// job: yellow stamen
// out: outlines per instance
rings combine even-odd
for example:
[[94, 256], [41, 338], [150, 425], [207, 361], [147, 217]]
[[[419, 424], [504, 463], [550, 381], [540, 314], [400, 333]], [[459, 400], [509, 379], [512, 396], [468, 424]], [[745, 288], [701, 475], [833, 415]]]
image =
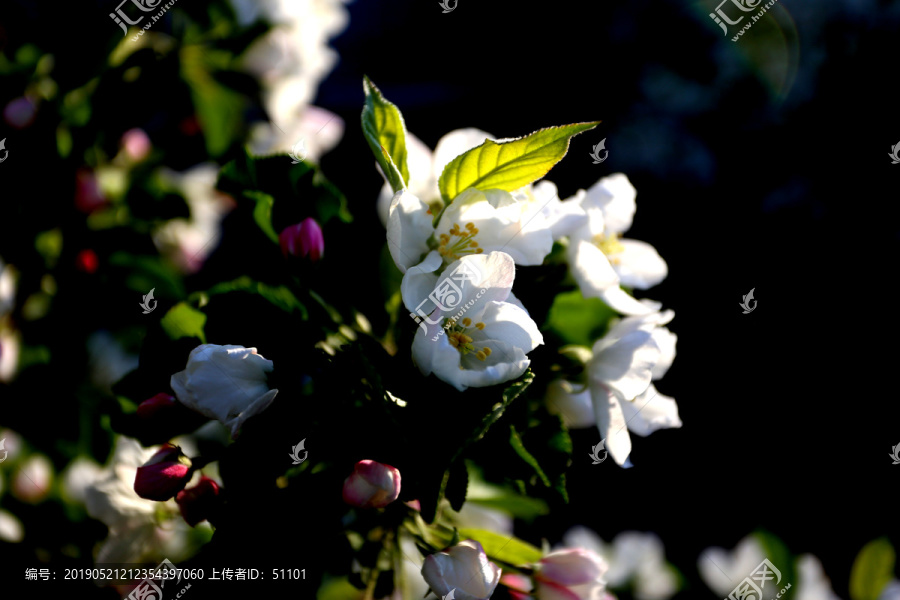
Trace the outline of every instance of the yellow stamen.
[[470, 327], [471, 325], [471, 319], [467, 317], [465, 317], [464, 319], [463, 317], [462, 323], [464, 327]]
[[477, 358], [482, 361], [484, 361], [486, 358], [486, 354], [482, 351], [480, 351], [476, 353], [476, 358]]
[[489, 356], [492, 354], [492, 350], [488, 347], [483, 347], [482, 352], [486, 355], [484, 356]]
[[483, 322], [479, 322], [475, 324], [475, 327], [480, 330], [482, 330], [485, 328], [485, 324]]

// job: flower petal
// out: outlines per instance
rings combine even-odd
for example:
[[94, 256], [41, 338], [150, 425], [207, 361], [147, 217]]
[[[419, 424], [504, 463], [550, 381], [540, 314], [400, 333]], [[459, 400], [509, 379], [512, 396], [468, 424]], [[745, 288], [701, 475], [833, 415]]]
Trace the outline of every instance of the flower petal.
[[652, 245], [641, 241], [628, 239], [622, 239], [618, 242], [624, 247], [623, 251], [612, 255], [620, 261], [614, 267], [621, 280], [622, 285], [629, 287], [643, 290], [654, 286], [664, 280], [668, 273], [667, 265]]
[[595, 418], [601, 438], [605, 440], [605, 447], [618, 465], [623, 465], [630, 454], [631, 444], [623, 411], [617, 398], [606, 386], [591, 379], [589, 386], [594, 408]]
[[587, 388], [580, 392], [574, 392], [575, 386], [568, 381], [556, 380], [549, 384], [546, 394], [547, 409], [552, 413], [561, 415], [566, 426], [570, 428], [583, 428], [595, 425], [596, 421], [590, 392]]
[[387, 229], [387, 238], [389, 250], [395, 263], [402, 273], [406, 272], [408, 268], [421, 262], [422, 256], [428, 252], [427, 240], [433, 234], [432, 219], [428, 205], [407, 190], [401, 190], [395, 194], [392, 200], [389, 213]]
[[438, 277], [435, 273], [443, 264], [443, 259], [437, 251], [431, 251], [422, 262], [409, 268], [403, 276], [401, 284], [401, 296], [407, 309], [420, 317], [431, 314], [435, 307], [434, 303], [429, 299], [429, 295], [435, 288]]
[[608, 233], [620, 233], [628, 230], [631, 226], [636, 207], [636, 190], [625, 175], [620, 172], [601, 179], [593, 186], [587, 190], [586, 195], [582, 202], [583, 208], [599, 208], [603, 212], [605, 228]]
[[489, 302], [480, 319], [485, 323], [484, 334], [494, 338], [502, 340], [528, 353], [543, 343], [543, 337], [536, 324], [531, 318], [526, 311], [513, 304], [506, 302]]
[[601, 383], [623, 400], [631, 400], [646, 390], [650, 384], [652, 376], [651, 370], [660, 357], [660, 350], [653, 341], [650, 333], [645, 331], [637, 331], [628, 334], [617, 341], [611, 346], [596, 353], [588, 365], [588, 371], [591, 381]]
[[640, 436], [646, 436], [659, 429], [672, 428], [680, 428], [682, 423], [679, 417], [677, 404], [673, 398], [658, 393], [652, 383], [646, 391], [638, 396], [632, 401], [623, 401], [621, 405], [629, 430]]

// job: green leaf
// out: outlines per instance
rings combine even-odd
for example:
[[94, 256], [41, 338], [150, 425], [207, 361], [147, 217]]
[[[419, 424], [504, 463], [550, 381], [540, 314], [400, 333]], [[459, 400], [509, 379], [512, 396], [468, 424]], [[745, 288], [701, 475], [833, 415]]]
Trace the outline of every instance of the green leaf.
[[550, 487], [551, 483], [547, 476], [541, 468], [534, 456], [526, 450], [520, 436], [516, 430], [514, 425], [510, 425], [510, 444], [517, 455], [525, 461], [535, 472], [540, 478], [545, 487]]
[[758, 530], [753, 533], [753, 536], [762, 548], [765, 556], [781, 572], [783, 584], [792, 582], [796, 582], [796, 573], [794, 567], [794, 558], [788, 547], [776, 535], [764, 530]]
[[864, 546], [855, 560], [851, 571], [850, 582], [850, 594], [851, 600], [876, 600], [893, 577], [896, 556], [893, 547], [887, 539], [883, 538], [873, 541]]
[[274, 305], [288, 313], [299, 311], [303, 320], [308, 319], [309, 314], [306, 306], [294, 294], [287, 286], [273, 286], [252, 280], [249, 276], [243, 276], [232, 281], [217, 284], [205, 292], [199, 292], [191, 295], [189, 301], [193, 303], [205, 301], [211, 296], [233, 292], [245, 292], [259, 295]]
[[366, 97], [361, 119], [363, 132], [369, 145], [395, 193], [408, 185], [409, 175], [407, 163], [406, 132], [404, 120], [398, 108], [386, 99], [368, 77], [364, 77], [364, 89]]
[[463, 528], [459, 530], [460, 539], [472, 539], [480, 543], [488, 556], [492, 559], [515, 566], [524, 566], [539, 561], [543, 555], [540, 549], [512, 536], [503, 535], [484, 530]]
[[439, 179], [439, 187], [445, 202], [449, 203], [460, 193], [471, 186], [480, 190], [497, 189], [512, 191], [543, 177], [567, 152], [570, 140], [573, 136], [596, 127], [600, 121], [545, 128], [524, 137], [497, 143], [489, 140], [450, 161], [445, 167]]
[[207, 316], [204, 313], [190, 306], [184, 302], [180, 302], [170, 309], [160, 321], [162, 327], [172, 340], [176, 340], [185, 337], [195, 337], [200, 339], [202, 343], [206, 343], [204, 328]]
[[254, 220], [260, 228], [271, 240], [277, 244], [279, 243], [279, 238], [272, 225], [272, 210], [274, 203], [274, 199], [271, 195], [255, 190], [244, 191], [244, 196], [255, 201], [256, 205], [253, 212]]
[[232, 144], [242, 136], [243, 112], [247, 103], [246, 99], [240, 94], [218, 82], [213, 75], [216, 71], [228, 68], [231, 58], [230, 52], [212, 50], [205, 44], [182, 46], [180, 57], [182, 78], [189, 86], [209, 154], [215, 157], [224, 154]]
[[546, 327], [551, 329], [559, 335], [565, 343], [591, 347], [594, 341], [605, 333], [609, 322], [617, 314], [598, 298], [584, 298], [579, 289], [574, 291], [558, 294], [554, 300], [548, 315]]

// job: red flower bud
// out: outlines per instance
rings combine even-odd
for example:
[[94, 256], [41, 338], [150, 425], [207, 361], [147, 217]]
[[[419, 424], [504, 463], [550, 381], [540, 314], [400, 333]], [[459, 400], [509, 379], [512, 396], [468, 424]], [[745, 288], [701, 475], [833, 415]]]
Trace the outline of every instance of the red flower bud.
[[351, 505], [363, 508], [383, 508], [398, 498], [401, 487], [401, 479], [399, 470], [391, 466], [370, 460], [362, 460], [357, 463], [352, 474], [345, 480], [343, 488], [343, 500]]
[[167, 444], [154, 454], [147, 463], [137, 469], [134, 486], [134, 490], [140, 497], [151, 500], [162, 501], [169, 500], [182, 490], [191, 478], [191, 460], [182, 453], [179, 447]]
[[308, 257], [310, 261], [317, 262], [324, 254], [324, 241], [321, 226], [312, 218], [308, 218], [300, 223], [285, 228], [279, 236], [280, 245], [285, 256]]
[[99, 259], [96, 253], [90, 249], [85, 249], [80, 251], [76, 257], [76, 267], [80, 270], [88, 274], [92, 274], [96, 272], [99, 265]]
[[192, 527], [212, 516], [218, 504], [219, 487], [215, 480], [203, 476], [196, 486], [182, 490], [176, 496], [176, 502], [179, 506], [183, 518]]
[[160, 412], [164, 412], [168, 409], [175, 406], [176, 402], [175, 397], [166, 393], [160, 393], [144, 401], [138, 406], [137, 411], [138, 416], [144, 419], [148, 419]]

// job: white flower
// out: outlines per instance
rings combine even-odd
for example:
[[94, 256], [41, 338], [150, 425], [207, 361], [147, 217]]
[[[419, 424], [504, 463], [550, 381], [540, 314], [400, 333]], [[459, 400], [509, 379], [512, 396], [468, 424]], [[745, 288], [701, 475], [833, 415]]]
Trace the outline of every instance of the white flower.
[[610, 328], [606, 335], [594, 344], [586, 368], [588, 379], [588, 388], [579, 392], [572, 383], [564, 381], [552, 382], [548, 388], [547, 401], [549, 410], [562, 415], [569, 427], [584, 427], [596, 424], [607, 449], [617, 464], [624, 465], [631, 450], [630, 430], [639, 436], [646, 436], [659, 429], [681, 427], [676, 400], [658, 392], [651, 382], [662, 377], [670, 366], [675, 354], [676, 336], [662, 326], [673, 318], [672, 310], [641, 316], [624, 318]]
[[620, 238], [621, 234], [630, 228], [635, 210], [636, 190], [622, 173], [603, 178], [585, 192], [575, 197], [588, 217], [587, 222], [571, 233], [567, 254], [570, 269], [584, 297], [598, 297], [619, 313], [635, 315], [644, 314], [660, 309], [657, 302], [636, 300], [621, 289], [620, 285], [645, 290], [661, 282], [667, 276], [667, 265], [652, 246], [644, 242]]
[[466, 540], [442, 552], [434, 553], [425, 559], [422, 569], [422, 575], [433, 591], [439, 596], [444, 596], [455, 590], [455, 600], [486, 600], [490, 598], [499, 582], [501, 574], [501, 568], [489, 561], [480, 543], [472, 540]]
[[471, 501], [466, 501], [462, 508], [459, 512], [453, 511], [447, 502], [442, 513], [449, 515], [455, 527], [459, 529], [475, 529], [486, 530], [501, 534], [513, 535], [513, 518], [506, 512], [483, 506]]
[[[443, 206], [438, 185], [438, 180], [446, 165], [453, 159], [469, 150], [482, 144], [485, 140], [494, 138], [489, 134], [473, 127], [451, 131], [440, 139], [433, 153], [425, 144], [414, 135], [407, 132], [406, 138], [407, 162], [409, 177], [407, 184], [407, 190], [430, 207], [439, 208]], [[394, 192], [385, 178], [385, 183], [381, 189], [377, 204], [377, 210], [382, 223], [387, 227], [389, 214]]]
[[15, 294], [16, 288], [15, 283], [15, 279], [12, 268], [5, 264], [1, 257], [0, 260], [0, 320], [11, 312], [14, 306]]
[[[539, 265], [552, 248], [552, 237], [548, 228], [535, 226], [527, 220], [522, 202], [516, 201], [510, 193], [499, 190], [482, 191], [470, 188], [463, 192], [446, 208], [436, 226], [432, 226], [432, 214], [427, 205], [408, 191], [402, 190], [395, 195], [392, 202], [387, 230], [388, 247], [397, 266], [404, 275], [401, 289], [405, 306], [412, 311], [417, 311], [420, 304], [431, 290], [442, 268], [463, 257], [498, 251], [506, 252], [518, 265]], [[433, 239], [438, 249], [433, 250], [429, 248], [429, 238]]]
[[140, 498], [134, 491], [134, 482], [137, 469], [153, 455], [155, 448], [144, 449], [136, 440], [120, 436], [116, 442], [112, 459], [105, 469], [99, 472], [93, 481], [84, 486], [85, 505], [90, 516], [101, 521], [109, 527], [109, 535], [96, 556], [96, 563], [118, 562], [123, 563], [136, 563], [145, 558], [159, 559], [164, 556], [176, 561], [184, 557], [188, 527], [179, 516], [178, 508], [174, 501], [164, 503]]
[[631, 583], [636, 600], [666, 600], [674, 595], [678, 590], [676, 571], [667, 563], [662, 542], [655, 534], [630, 531], [619, 533], [611, 544], [606, 544], [593, 532], [583, 527], [576, 527], [569, 530], [563, 538], [563, 546], [571, 548], [584, 548], [596, 552], [608, 563], [609, 568], [604, 577], [609, 587], [619, 589]]
[[797, 575], [798, 579], [795, 600], [841, 600], [835, 594], [818, 558], [810, 554], [803, 554], [797, 560]]
[[[412, 350], [413, 358], [424, 375], [433, 373], [440, 379], [462, 391], [469, 387], [482, 387], [509, 381], [523, 374], [530, 364], [526, 354], [544, 342], [535, 323], [523, 309], [507, 301], [515, 274], [515, 266], [511, 256], [500, 252], [465, 257], [450, 265], [435, 286], [433, 296], [446, 304], [436, 307], [420, 325], [413, 342]], [[444, 292], [455, 285], [458, 291]], [[461, 274], [469, 274], [464, 280]]]
[[879, 600], [900, 600], [900, 581], [896, 580], [893, 580], [883, 589], [878, 599]]
[[287, 151], [301, 138], [305, 140], [310, 160], [317, 161], [320, 155], [336, 145], [343, 134], [343, 121], [327, 111], [309, 105], [316, 95], [318, 85], [337, 62], [337, 53], [328, 46], [328, 40], [346, 27], [349, 17], [345, 6], [346, 0], [232, 0], [239, 22], [246, 26], [262, 16], [274, 26], [263, 37], [253, 43], [242, 59], [243, 67], [261, 81], [263, 104], [272, 123], [257, 123], [251, 132], [251, 151], [260, 154]]
[[190, 273], [199, 270], [205, 260], [218, 246], [221, 221], [234, 205], [230, 197], [217, 191], [215, 187], [218, 175], [218, 166], [207, 163], [192, 168], [182, 173], [177, 173], [168, 169], [162, 170], [162, 177], [181, 192], [187, 202], [190, 212], [190, 219], [177, 218], [168, 221], [153, 233], [153, 241], [161, 253], [174, 262], [184, 271]]
[[8, 543], [20, 543], [24, 538], [24, 529], [20, 520], [14, 515], [4, 510], [0, 510], [0, 541]]
[[21, 343], [19, 331], [11, 329], [5, 329], [0, 323], [0, 382], [8, 382], [12, 380], [17, 370], [19, 356]]
[[257, 353], [257, 349], [234, 345], [203, 344], [195, 348], [189, 356], [186, 369], [173, 375], [170, 383], [179, 401], [186, 406], [212, 419], [216, 419], [231, 429], [232, 437], [236, 437], [241, 427], [247, 419], [265, 410], [273, 400], [278, 390], [269, 390], [266, 374], [274, 369], [273, 363]]
[[99, 330], [90, 334], [86, 341], [90, 379], [94, 386], [112, 395], [112, 386], [125, 375], [138, 367], [139, 357], [126, 351], [122, 345], [113, 334], [105, 330]]
[[723, 596], [731, 592], [739, 582], [750, 575], [765, 558], [763, 548], [754, 536], [750, 535], [740, 541], [736, 548], [731, 553], [719, 547], [709, 548], [702, 553], [698, 560], [698, 570], [704, 583], [716, 594]]
[[603, 576], [608, 567], [601, 557], [591, 550], [582, 548], [556, 550], [543, 557], [535, 567], [536, 597], [540, 600], [593, 600], [605, 591], [605, 583]]

